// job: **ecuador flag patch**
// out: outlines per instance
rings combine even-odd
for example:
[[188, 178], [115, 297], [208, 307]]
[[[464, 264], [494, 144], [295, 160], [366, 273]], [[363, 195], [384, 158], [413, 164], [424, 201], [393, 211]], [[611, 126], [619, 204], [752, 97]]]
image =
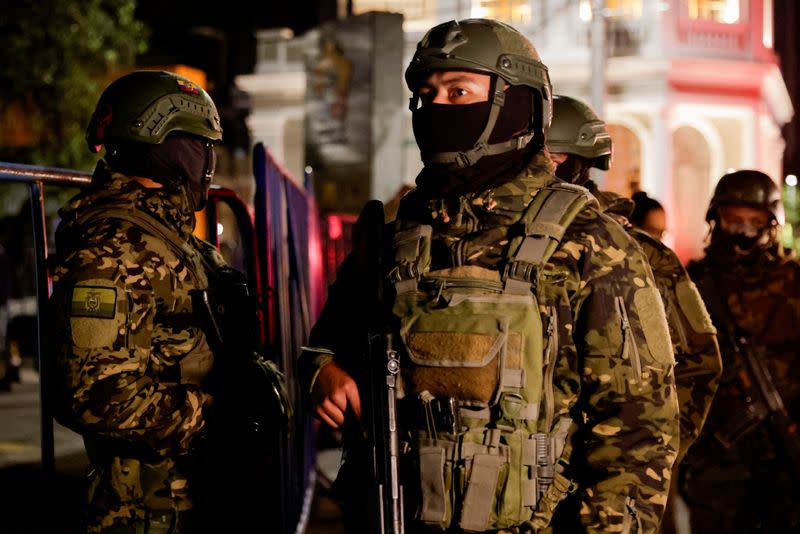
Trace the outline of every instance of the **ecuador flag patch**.
[[71, 316], [76, 317], [88, 317], [108, 319], [114, 319], [116, 311], [116, 291], [114, 288], [93, 286], [77, 286], [73, 288], [71, 307]]

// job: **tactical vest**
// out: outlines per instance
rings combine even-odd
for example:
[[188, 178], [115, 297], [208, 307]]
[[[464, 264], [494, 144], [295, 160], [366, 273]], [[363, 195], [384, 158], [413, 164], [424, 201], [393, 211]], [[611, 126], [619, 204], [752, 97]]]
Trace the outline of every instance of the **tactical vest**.
[[[562, 472], [571, 450], [567, 439], [575, 427], [568, 417], [553, 424], [554, 408], [553, 376], [558, 353], [558, 319], [555, 306], [540, 307], [542, 270], [577, 214], [596, 200], [582, 187], [557, 182], [538, 191], [518, 223], [520, 230], [510, 241], [501, 270], [469, 265], [430, 271], [432, 226], [418, 225], [396, 232], [394, 245], [396, 267], [392, 272], [397, 296], [392, 310], [399, 320], [403, 352], [403, 392], [421, 408], [421, 417], [402, 422], [415, 438], [408, 446], [417, 453], [420, 507], [416, 517], [431, 527], [445, 530], [456, 525], [465, 532], [477, 532], [506, 528], [528, 522], [538, 529], [548, 525], [555, 507], [573, 487]], [[456, 409], [447, 424], [441, 416], [443, 398]]]

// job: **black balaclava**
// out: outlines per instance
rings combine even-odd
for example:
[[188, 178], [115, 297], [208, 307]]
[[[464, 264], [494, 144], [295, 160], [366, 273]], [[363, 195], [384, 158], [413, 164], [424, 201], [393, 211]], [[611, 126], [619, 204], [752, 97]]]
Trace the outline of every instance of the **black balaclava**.
[[566, 182], [578, 185], [585, 185], [589, 180], [589, 173], [591, 166], [591, 161], [575, 154], [567, 154], [566, 160], [558, 165], [555, 172], [556, 176], [560, 178]]
[[753, 280], [769, 274], [769, 267], [772, 263], [781, 261], [784, 256], [784, 251], [778, 238], [777, 225], [761, 229], [755, 233], [738, 231], [724, 230], [718, 220], [713, 220], [709, 242], [705, 251], [710, 260], [721, 268], [727, 269], [744, 279]]
[[[425, 160], [425, 153], [465, 151], [473, 147], [487, 123], [491, 107], [491, 100], [465, 105], [438, 104], [428, 103], [421, 106], [413, 112], [412, 121], [414, 134], [423, 157], [424, 168], [416, 180], [419, 189], [433, 196], [462, 195], [471, 192], [478, 192], [501, 185], [511, 180], [524, 168], [541, 145], [537, 140], [531, 141], [526, 148], [480, 158], [473, 166], [459, 167], [454, 164], [436, 164]], [[510, 86], [506, 93], [505, 101], [489, 139], [489, 144], [506, 141], [517, 135], [529, 131], [533, 105], [532, 90], [526, 86]]]
[[769, 226], [762, 228], [748, 224], [734, 224], [724, 228], [721, 220], [716, 220], [711, 235], [711, 243], [714, 248], [720, 251], [726, 248], [732, 255], [744, 256], [748, 256], [752, 254], [757, 254], [770, 247], [774, 239], [773, 234], [773, 227]]
[[180, 133], [172, 133], [161, 144], [131, 143], [118, 144], [109, 147], [106, 159], [112, 170], [131, 176], [139, 176], [152, 179], [168, 188], [186, 187], [194, 211], [202, 210], [207, 202], [209, 189], [216, 166], [216, 155], [212, 143], [202, 138]]

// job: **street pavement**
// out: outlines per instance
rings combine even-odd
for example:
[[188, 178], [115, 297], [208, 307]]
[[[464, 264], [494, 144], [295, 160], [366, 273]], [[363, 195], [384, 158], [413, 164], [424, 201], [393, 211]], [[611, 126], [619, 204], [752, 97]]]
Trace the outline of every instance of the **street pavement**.
[[[0, 534], [78, 534], [85, 493], [84, 476], [88, 465], [81, 437], [56, 423], [54, 429], [56, 461], [56, 473], [46, 486], [51, 496], [49, 505], [44, 502], [45, 486], [41, 467], [39, 393], [38, 375], [32, 368], [22, 368], [21, 383], [13, 384], [11, 392], [0, 392]], [[326, 496], [326, 488], [318, 488], [312, 505], [307, 534], [343, 534], [339, 509], [335, 502]], [[320, 455], [320, 479], [327, 486], [336, 473], [340, 459], [340, 451], [330, 450]]]
[[[80, 436], [55, 423], [55, 430], [56, 474], [46, 482], [41, 469], [39, 395], [38, 375], [32, 369], [22, 368], [21, 383], [13, 384], [11, 391], [0, 393], [0, 534], [77, 534], [84, 489], [83, 481], [87, 463]], [[48, 505], [45, 501], [45, 487], [52, 497]]]

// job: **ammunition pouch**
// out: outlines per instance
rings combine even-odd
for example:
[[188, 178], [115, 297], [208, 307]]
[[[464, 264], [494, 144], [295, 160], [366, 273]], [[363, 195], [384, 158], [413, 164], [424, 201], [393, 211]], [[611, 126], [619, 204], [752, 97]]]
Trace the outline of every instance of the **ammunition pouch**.
[[410, 474], [418, 483], [419, 492], [416, 496], [418, 519], [434, 530], [446, 531], [457, 525], [460, 530], [467, 532], [482, 532], [527, 524], [542, 528], [548, 525], [557, 504], [573, 491], [575, 486], [563, 473], [565, 464], [563, 458], [565, 443], [571, 423], [570, 419], [562, 419], [552, 434], [530, 433], [523, 429], [472, 428], [455, 435], [442, 432], [433, 437], [425, 431], [416, 432], [416, 442], [408, 445], [416, 472]]

